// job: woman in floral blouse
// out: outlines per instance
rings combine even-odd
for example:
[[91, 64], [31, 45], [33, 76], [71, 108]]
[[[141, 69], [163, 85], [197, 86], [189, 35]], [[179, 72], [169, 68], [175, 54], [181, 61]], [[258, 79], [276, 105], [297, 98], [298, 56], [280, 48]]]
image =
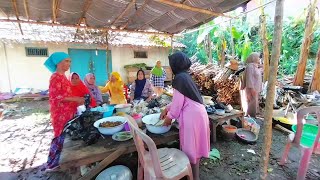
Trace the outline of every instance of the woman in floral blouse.
[[49, 99], [51, 118], [51, 122], [53, 127], [54, 135], [51, 145], [48, 159], [46, 169], [53, 169], [59, 166], [59, 162], [60, 154], [62, 150], [65, 136], [62, 131], [66, 123], [73, 118], [76, 111], [77, 106], [84, 103], [84, 97], [76, 97], [72, 96], [71, 84], [65, 75], [65, 72], [69, 70], [71, 61], [70, 57], [66, 53], [62, 52], [55, 52], [45, 61], [44, 65], [53, 73], [51, 76], [49, 86]]

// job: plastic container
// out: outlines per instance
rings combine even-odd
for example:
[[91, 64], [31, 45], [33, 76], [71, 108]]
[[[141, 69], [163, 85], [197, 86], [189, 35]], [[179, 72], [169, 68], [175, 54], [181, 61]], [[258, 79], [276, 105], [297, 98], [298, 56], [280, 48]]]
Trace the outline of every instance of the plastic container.
[[125, 166], [121, 165], [116, 165], [118, 166], [113, 166], [108, 168], [104, 170], [97, 176], [95, 180], [132, 180], [133, 177], [131, 172], [129, 168]]
[[131, 104], [119, 104], [115, 106], [116, 111], [119, 112], [130, 113], [131, 108]]
[[[160, 114], [161, 113], [156, 113], [158, 114], [151, 114], [146, 116], [142, 118], [143, 123], [147, 124], [146, 125], [147, 130], [152, 133], [157, 134], [162, 134], [167, 132], [171, 129], [171, 125], [169, 126], [155, 125], [153, 124], [157, 124], [159, 122]], [[173, 119], [172, 124], [174, 121]]]
[[91, 111], [95, 111], [102, 112], [103, 114], [104, 119], [105, 117], [109, 117], [113, 115], [114, 107], [115, 106], [103, 105], [102, 107], [100, 106], [93, 108], [91, 108]]
[[[135, 119], [139, 127], [143, 126], [142, 125], [142, 115], [138, 114], [134, 115], [133, 114], [132, 118]], [[124, 127], [125, 131], [130, 131], [130, 127], [128, 123], [129, 122], [126, 122]]]
[[[99, 120], [94, 123], [94, 127], [96, 127], [101, 134], [108, 135], [112, 135], [116, 133], [121, 131], [124, 127], [125, 123], [127, 122], [126, 118], [118, 116], [114, 116], [105, 118]], [[114, 127], [99, 127], [100, 123], [105, 122], [107, 121], [114, 122], [120, 121], [123, 123], [119, 125]]]
[[[318, 132], [318, 127], [314, 125], [310, 124], [304, 124], [303, 127], [301, 139], [301, 144], [305, 145], [303, 146], [311, 147], [313, 144], [315, 140], [316, 136]], [[320, 153], [320, 139], [318, 145], [316, 149], [317, 153]], [[293, 125], [292, 128], [292, 129], [295, 133], [297, 130], [297, 125]]]
[[222, 125], [222, 133], [225, 140], [230, 140], [234, 139], [236, 131], [237, 131], [237, 127], [236, 127], [232, 125]]

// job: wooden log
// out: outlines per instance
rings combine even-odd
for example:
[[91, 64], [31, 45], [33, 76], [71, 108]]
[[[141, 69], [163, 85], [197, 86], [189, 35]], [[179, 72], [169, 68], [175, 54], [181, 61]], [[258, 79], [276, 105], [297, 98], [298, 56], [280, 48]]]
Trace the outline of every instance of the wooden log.
[[298, 86], [303, 86], [304, 79], [306, 68], [308, 58], [310, 47], [311, 41], [312, 43], [313, 33], [313, 28], [315, 21], [315, 10], [317, 6], [317, 0], [313, 0], [315, 1], [310, 5], [308, 13], [306, 20], [304, 37], [303, 44], [302, 42], [301, 48], [298, 66], [297, 65], [297, 69], [293, 83], [293, 85]]
[[311, 82], [309, 86], [309, 92], [312, 92], [318, 90], [316, 91], [320, 91], [320, 43], [319, 46], [317, 54], [316, 62], [312, 78]]
[[264, 13], [264, 7], [261, 7], [260, 25], [260, 35], [263, 47], [263, 60], [264, 62], [263, 67], [264, 71], [263, 78], [263, 82], [266, 82], [268, 80], [269, 72], [269, 54], [268, 43], [267, 36], [266, 21], [266, 17]]
[[260, 179], [267, 179], [270, 152], [272, 141], [272, 122], [273, 106], [275, 95], [275, 89], [277, 78], [278, 65], [280, 56], [281, 42], [282, 38], [283, 16], [283, 8], [284, 0], [276, 0], [276, 7], [274, 21], [274, 32], [273, 36], [272, 49], [269, 78], [267, 90], [266, 106], [265, 110], [264, 119], [265, 124], [264, 125], [265, 133], [263, 142], [263, 152], [261, 153], [260, 172]]

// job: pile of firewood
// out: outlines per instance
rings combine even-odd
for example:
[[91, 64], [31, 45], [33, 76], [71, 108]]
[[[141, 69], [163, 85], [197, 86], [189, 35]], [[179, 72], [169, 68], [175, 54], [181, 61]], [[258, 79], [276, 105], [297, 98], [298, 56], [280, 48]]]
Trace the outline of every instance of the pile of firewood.
[[190, 68], [190, 73], [193, 79], [200, 89], [201, 93], [204, 95], [209, 95], [215, 94], [214, 87], [214, 79], [216, 75], [217, 69], [218, 69], [216, 65], [210, 63], [206, 65], [203, 65], [198, 62], [194, 62]]
[[204, 65], [196, 61], [192, 61], [194, 62], [190, 68], [190, 73], [193, 79], [198, 86], [202, 94], [202, 95], [213, 96], [217, 96], [217, 100], [224, 103], [229, 104], [239, 104], [240, 100], [238, 78], [232, 75], [235, 73], [233, 70], [226, 68], [221, 68], [217, 65], [211, 63]]
[[215, 84], [214, 88], [216, 89], [217, 93], [217, 100], [224, 103], [229, 104], [240, 104], [240, 95], [239, 90], [240, 82], [238, 77], [234, 76], [230, 76], [230, 77], [224, 80], [217, 81]]

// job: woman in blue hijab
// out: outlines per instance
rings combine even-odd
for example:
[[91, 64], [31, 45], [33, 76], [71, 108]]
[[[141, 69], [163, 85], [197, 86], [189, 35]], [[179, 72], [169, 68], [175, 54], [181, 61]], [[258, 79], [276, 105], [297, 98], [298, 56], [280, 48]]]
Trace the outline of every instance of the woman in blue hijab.
[[65, 75], [65, 72], [69, 70], [71, 61], [69, 55], [63, 52], [55, 52], [46, 60], [44, 64], [49, 71], [53, 73], [51, 76], [49, 86], [49, 99], [51, 118], [54, 134], [54, 138], [51, 144], [48, 160], [45, 169], [54, 169], [58, 167], [59, 163], [60, 154], [62, 150], [65, 136], [62, 131], [66, 123], [73, 118], [76, 112], [77, 106], [84, 103], [84, 97], [73, 97], [72, 95], [71, 84]]

